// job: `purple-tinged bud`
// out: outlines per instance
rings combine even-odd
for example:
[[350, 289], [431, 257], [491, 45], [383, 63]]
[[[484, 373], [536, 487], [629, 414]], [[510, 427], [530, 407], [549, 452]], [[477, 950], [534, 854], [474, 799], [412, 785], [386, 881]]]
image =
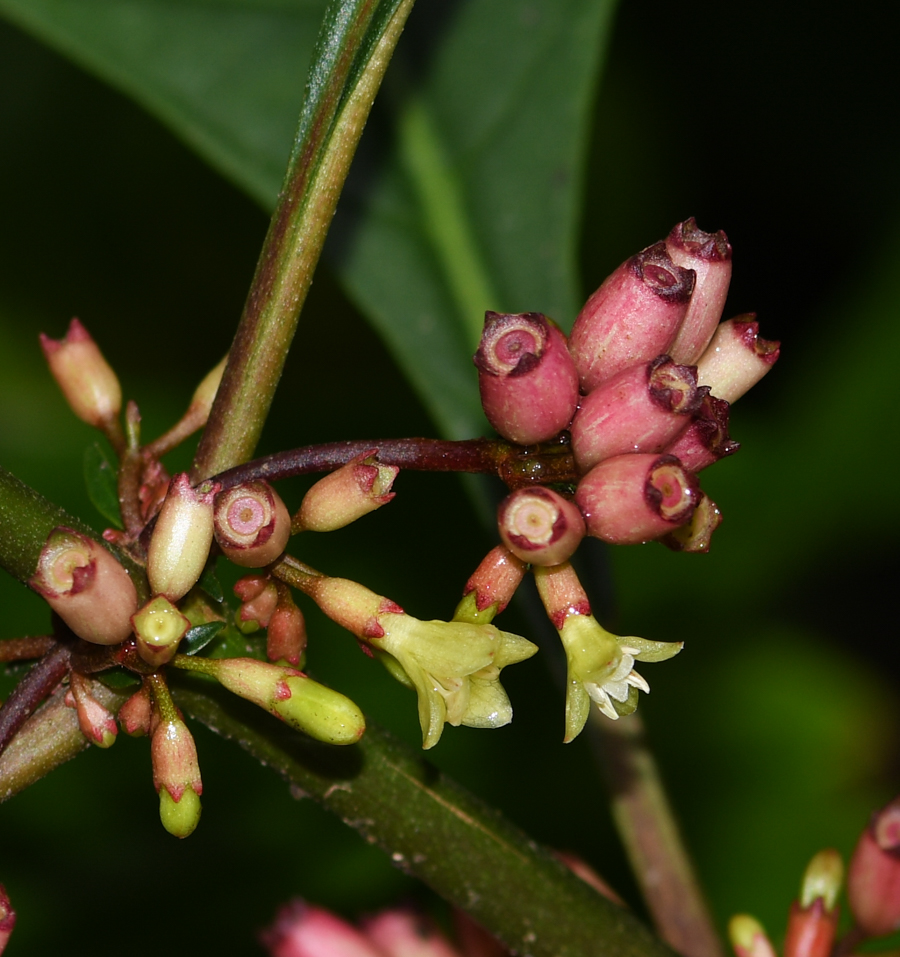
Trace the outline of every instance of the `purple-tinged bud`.
[[482, 612], [496, 604], [498, 614], [506, 608], [525, 575], [525, 564], [502, 545], [498, 545], [487, 554], [467, 582], [463, 592], [465, 597], [474, 596], [475, 611]]
[[746, 314], [719, 324], [714, 336], [697, 363], [698, 379], [701, 385], [708, 385], [713, 395], [732, 403], [742, 396], [766, 374], [777, 360], [780, 353], [780, 341], [760, 339], [755, 314]]
[[0, 885], [0, 954], [2, 954], [6, 946], [14, 928], [16, 921], [16, 912], [13, 910], [10, 899], [3, 885]]
[[900, 928], [900, 797], [875, 814], [859, 839], [848, 869], [847, 894], [851, 911], [860, 930], [868, 937], [882, 937]]
[[674, 438], [688, 427], [691, 415], [699, 410], [705, 390], [698, 389], [695, 366], [676, 365], [668, 355], [660, 355], [648, 363], [626, 369], [604, 382], [583, 399], [571, 425], [572, 447], [578, 469], [584, 473], [602, 460], [621, 454], [640, 452], [659, 452]]
[[737, 957], [778, 957], [762, 925], [754, 918], [748, 915], [740, 914], [731, 918], [728, 925], [728, 936]]
[[575, 499], [585, 518], [588, 534], [612, 544], [637, 544], [661, 537], [689, 521], [699, 500], [700, 490], [695, 476], [683, 469], [675, 457], [650, 454], [629, 454], [607, 459], [596, 466], [581, 479], [576, 490]]
[[252, 575], [241, 579], [234, 585], [234, 592], [242, 602], [238, 615], [239, 626], [244, 633], [250, 633], [261, 628], [267, 628], [278, 602], [278, 591], [274, 582], [268, 576]]
[[732, 272], [732, 250], [724, 232], [708, 233], [700, 230], [693, 217], [674, 227], [666, 241], [667, 251], [677, 265], [694, 271], [696, 276], [694, 288], [685, 317], [669, 350], [670, 355], [679, 363], [694, 364], [706, 348], [722, 315]]
[[260, 935], [270, 957], [385, 957], [385, 953], [353, 926], [325, 909], [296, 900], [280, 911], [273, 926]]
[[281, 498], [267, 482], [260, 480], [245, 483], [216, 495], [214, 511], [214, 532], [216, 540], [226, 557], [241, 566], [260, 567], [274, 562], [283, 552], [291, 535], [291, 518]]
[[138, 490], [141, 517], [145, 524], [158, 514], [167, 494], [170, 481], [170, 477], [164, 466], [155, 458], [146, 463], [142, 471], [140, 484]]
[[154, 785], [160, 797], [160, 817], [165, 829], [176, 837], [183, 838], [191, 834], [199, 822], [201, 808], [199, 799], [203, 789], [195, 743], [187, 727], [181, 719], [175, 716], [168, 719], [161, 719], [154, 730], [151, 742], [151, 754]]
[[602, 382], [628, 367], [651, 359], [667, 352], [686, 314], [694, 284], [694, 272], [675, 265], [666, 251], [664, 242], [647, 248], [618, 267], [589, 299], [578, 316], [569, 339], [569, 348], [579, 374], [582, 390], [589, 393]]
[[838, 910], [836, 903], [843, 878], [843, 863], [838, 852], [832, 849], [827, 849], [816, 854], [808, 865], [803, 878], [799, 900], [793, 902], [790, 911], [784, 947], [784, 957], [829, 957], [837, 930]]
[[42, 333], [40, 337], [41, 346], [52, 373], [74, 413], [88, 424], [107, 431], [121, 411], [122, 395], [118, 379], [88, 332], [77, 318], [73, 318], [66, 335], [62, 340], [53, 340]]
[[[740, 448], [740, 444], [731, 439], [728, 431], [730, 404], [726, 401], [708, 393], [703, 395], [700, 407], [689, 427], [662, 451], [679, 459], [684, 467], [690, 471], [696, 473], [724, 457], [732, 454]], [[706, 387], [700, 387], [705, 391]]]
[[430, 918], [409, 908], [393, 908], [381, 912], [363, 921], [362, 929], [368, 939], [373, 942], [386, 957], [462, 957]]
[[149, 690], [145, 684], [125, 702], [118, 711], [118, 720], [123, 730], [130, 736], [143, 736], [150, 733], [151, 719], [151, 699]]
[[105, 749], [112, 746], [115, 742], [118, 730], [114, 716], [93, 696], [91, 679], [76, 672], [70, 672], [70, 687], [65, 699], [66, 705], [75, 709], [80, 731], [89, 742]]
[[361, 639], [376, 639], [384, 637], [384, 630], [377, 620], [382, 613], [403, 614], [402, 608], [391, 600], [376, 594], [361, 584], [345, 579], [322, 576], [308, 579], [303, 585], [303, 589], [328, 617]]
[[567, 348], [565, 336], [551, 320], [539, 313], [501, 314], [488, 311], [486, 315], [480, 346], [473, 359], [478, 371], [482, 405], [489, 422], [502, 437], [519, 444], [529, 445], [549, 440], [568, 425], [576, 409], [579, 394], [578, 377], [574, 362]]
[[518, 489], [505, 498], [498, 507], [498, 529], [504, 544], [521, 561], [536, 565], [551, 566], [568, 560], [577, 548], [585, 534], [585, 523], [577, 506], [554, 491], [541, 487]]
[[180, 473], [171, 480], [167, 494], [153, 531], [148, 552], [147, 571], [152, 593], [164, 595], [172, 601], [176, 601], [185, 595], [199, 579], [208, 558], [213, 536], [213, 518], [214, 498], [220, 487], [219, 483], [204, 482], [196, 490], [192, 488], [187, 473]]
[[307, 644], [307, 634], [304, 616], [294, 602], [288, 587], [279, 583], [276, 587], [278, 596], [277, 604], [270, 618], [267, 630], [267, 658], [273, 662], [284, 662], [295, 667], [299, 665]]
[[132, 633], [131, 618], [139, 604], [134, 584], [126, 571], [104, 547], [87, 536], [67, 527], [58, 527], [51, 532], [42, 550], [35, 573], [28, 583], [33, 590], [40, 594], [76, 635], [89, 642], [109, 645], [121, 643]]
[[140, 657], [152, 667], [157, 668], [171, 660], [177, 650], [179, 643], [190, 628], [190, 622], [165, 596], [157, 596], [144, 605], [132, 618], [132, 622], [137, 641], [137, 649]]
[[673, 551], [696, 553], [709, 551], [712, 535], [722, 521], [722, 515], [717, 505], [701, 489], [696, 507], [690, 519], [684, 524], [660, 538], [660, 542]]
[[397, 494], [391, 491], [392, 484], [399, 471], [399, 467], [382, 465], [377, 459], [377, 449], [373, 449], [358, 456], [334, 472], [315, 483], [308, 491], [292, 521], [294, 532], [309, 531], [324, 532], [337, 530], [390, 502]]

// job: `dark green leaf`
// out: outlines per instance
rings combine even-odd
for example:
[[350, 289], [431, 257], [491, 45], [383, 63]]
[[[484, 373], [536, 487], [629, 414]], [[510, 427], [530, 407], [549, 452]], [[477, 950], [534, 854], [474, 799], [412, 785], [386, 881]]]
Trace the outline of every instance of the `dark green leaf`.
[[217, 577], [214, 562], [206, 566], [198, 582], [199, 587], [211, 598], [216, 602], [220, 603], [224, 601], [224, 592], [221, 583]]
[[98, 442], [86, 447], [83, 460], [83, 473], [89, 497], [101, 515], [115, 527], [121, 529], [123, 525], [121, 519], [118, 497], [117, 482], [117, 466], [114, 460]]
[[117, 690], [125, 690], [140, 686], [141, 680], [134, 673], [122, 668], [116, 668], [94, 676], [110, 689]]
[[223, 621], [214, 621], [198, 625], [190, 629], [184, 636], [181, 642], [179, 650], [184, 654], [195, 655], [209, 645], [225, 626]]

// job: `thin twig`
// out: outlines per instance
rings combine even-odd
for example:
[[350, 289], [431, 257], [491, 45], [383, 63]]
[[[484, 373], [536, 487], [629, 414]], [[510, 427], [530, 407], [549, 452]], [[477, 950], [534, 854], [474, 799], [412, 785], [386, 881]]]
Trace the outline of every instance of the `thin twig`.
[[72, 650], [68, 644], [58, 644], [48, 653], [24, 676], [0, 709], [0, 755], [21, 727], [37, 708], [53, 691], [66, 675]]

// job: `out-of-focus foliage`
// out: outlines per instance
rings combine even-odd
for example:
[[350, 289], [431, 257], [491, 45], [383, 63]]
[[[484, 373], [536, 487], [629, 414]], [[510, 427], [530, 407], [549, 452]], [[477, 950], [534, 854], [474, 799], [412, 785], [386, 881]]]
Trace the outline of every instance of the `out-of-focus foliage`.
[[[745, 448], [702, 478], [727, 517], [708, 556], [673, 555], [656, 546], [618, 550], [607, 556], [615, 600], [604, 611], [618, 632], [688, 642], [682, 656], [650, 675], [653, 692], [642, 707], [720, 922], [738, 908], [756, 913], [777, 937], [806, 860], [825, 844], [848, 852], [870, 809], [897, 790], [897, 662], [891, 597], [897, 517], [888, 496], [898, 453], [892, 430], [892, 366], [898, 332], [896, 159], [885, 4], [828, 5], [816, 16], [772, 3], [694, 4], [674, 17], [663, 3], [623, 3], [595, 111], [586, 199], [579, 209], [579, 123], [594, 73], [585, 52], [604, 28], [599, 8], [587, 3], [419, 2], [403, 56], [367, 138], [331, 254], [341, 278], [425, 398], [428, 418], [390, 356], [331, 277], [317, 280], [264, 442], [267, 450], [313, 441], [460, 430], [477, 421], [476, 386], [464, 345], [471, 331], [452, 289], [442, 223], [426, 219], [428, 180], [409, 178], [423, 142], [413, 122], [405, 162], [389, 136], [416, 88], [445, 162], [485, 286], [495, 289], [503, 309], [543, 309], [568, 324], [577, 298], [575, 247], [581, 218], [583, 297], [621, 260], [690, 214], [706, 229], [726, 228], [737, 252], [730, 313], [758, 309], [763, 335], [783, 339], [783, 358], [771, 376], [734, 410], [732, 432]], [[81, 482], [81, 456], [95, 436], [67, 413], [40, 361], [36, 331], [60, 335], [72, 313], [87, 323], [141, 406], [148, 436], [169, 424], [228, 345], [266, 223], [255, 205], [200, 164], [143, 112], [8, 26], [0, 31], [0, 223], [0, 454], [4, 464], [57, 502], [102, 527]], [[0, 809], [0, 874], [21, 916], [9, 953], [128, 953], [249, 952], [254, 931], [293, 893], [352, 913], [418, 890], [380, 855], [232, 747], [198, 731], [205, 790], [202, 826], [186, 843], [169, 840], [159, 827], [145, 742], [120, 741], [108, 754], [93, 750]], [[262, 203], [273, 195], [289, 145], [304, 59], [319, 3], [30, 2], [16, 5], [63, 48], [137, 97]], [[515, 723], [495, 733], [452, 728], [429, 756], [545, 842], [580, 851], [626, 893], [631, 893], [586, 744], [562, 745], [562, 699], [538, 657], [508, 673]], [[357, 578], [423, 618], [446, 615], [492, 537], [478, 526], [452, 477], [401, 474], [394, 503], [354, 527], [303, 544], [304, 558], [328, 571]], [[414, 744], [415, 702], [313, 610], [309, 668]], [[46, 611], [21, 585], [2, 580], [2, 638], [45, 629]], [[134, 40], [90, 57], [72, 24], [84, 10]], [[190, 911], [160, 909], [146, 891], [173, 881]], [[475, 42], [507, 6], [519, 13], [498, 40]], [[509, 611], [498, 623], [533, 638], [539, 628]], [[226, 50], [216, 24], [238, 25]], [[549, 194], [530, 183], [558, 171]], [[285, 483], [289, 505], [296, 505], [303, 486]], [[102, 876], [134, 874], [132, 890]], [[200, 120], [187, 90], [211, 107]], [[574, 87], [566, 112], [552, 96]]]

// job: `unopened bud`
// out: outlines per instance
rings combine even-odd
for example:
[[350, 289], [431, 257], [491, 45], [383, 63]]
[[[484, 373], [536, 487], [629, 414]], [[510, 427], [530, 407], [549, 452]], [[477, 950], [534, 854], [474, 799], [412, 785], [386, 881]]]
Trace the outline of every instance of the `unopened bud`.
[[180, 473], [173, 478], [152, 534], [148, 554], [147, 571], [152, 593], [164, 595], [172, 601], [176, 601], [185, 595], [199, 579], [207, 560], [213, 537], [213, 499], [220, 487], [218, 483], [205, 482], [196, 490], [191, 487], [187, 473]]
[[572, 447], [579, 471], [585, 472], [602, 460], [621, 454], [639, 452], [659, 452], [690, 424], [690, 417], [699, 410], [705, 390], [698, 390], [695, 367], [678, 365], [666, 354], [649, 361], [626, 369], [604, 382], [583, 399], [571, 425]]
[[517, 489], [505, 498], [498, 507], [498, 526], [500, 535], [508, 549], [523, 562], [544, 566], [552, 566], [568, 560], [577, 548], [585, 534], [585, 524], [578, 506], [554, 491], [543, 487]]
[[722, 513], [715, 503], [701, 489], [695, 510], [687, 522], [659, 539], [664, 545], [672, 550], [690, 553], [705, 553], [709, 551], [712, 535], [722, 522]]
[[16, 923], [16, 913], [13, 909], [8, 895], [3, 885], [0, 885], [0, 955], [4, 951]]
[[843, 864], [839, 853], [831, 848], [817, 853], [807, 867], [802, 880], [800, 898], [791, 905], [784, 947], [784, 957], [829, 957], [837, 929], [838, 911], [836, 903], [843, 878]]
[[300, 508], [292, 520], [294, 532], [307, 531], [325, 532], [337, 530], [390, 502], [396, 495], [391, 490], [392, 484], [399, 471], [398, 467], [382, 465], [377, 459], [377, 449], [359, 455], [343, 466], [314, 484], [305, 495]]
[[220, 385], [228, 357], [227, 354], [204, 378], [196, 388], [186, 415], [200, 420], [203, 425], [207, 420]]
[[754, 918], [748, 915], [740, 914], [731, 918], [728, 925], [728, 936], [737, 957], [776, 957], [776, 953], [762, 925]]
[[289, 514], [281, 498], [267, 482], [260, 480], [245, 483], [218, 494], [215, 499], [214, 518], [215, 538], [223, 553], [236, 564], [248, 567], [261, 567], [275, 561], [283, 552], [291, 534], [291, 522]]
[[884, 936], [900, 928], [900, 797], [876, 813], [859, 839], [848, 869], [847, 894], [852, 914], [861, 931], [868, 937]]
[[322, 576], [310, 579], [302, 585], [305, 593], [309, 595], [327, 616], [361, 639], [382, 638], [384, 631], [377, 618], [384, 613], [402, 614], [402, 608], [392, 601], [351, 580]]
[[62, 340], [54, 340], [41, 333], [40, 340], [43, 351], [52, 373], [74, 413], [88, 424], [106, 431], [121, 412], [122, 397], [121, 388], [116, 375], [85, 328], [77, 318], [73, 318], [66, 335]]
[[578, 376], [573, 359], [568, 351], [565, 337], [556, 324], [540, 313], [508, 314], [486, 312], [481, 344], [473, 359], [479, 373], [479, 383], [482, 405], [489, 422], [502, 437], [519, 444], [529, 445], [549, 440], [569, 424], [577, 406], [579, 393]]
[[66, 704], [75, 709], [80, 730], [88, 741], [104, 749], [115, 743], [118, 730], [114, 716], [92, 694], [91, 679], [76, 672], [71, 672], [69, 693], [66, 698]]
[[498, 545], [487, 554], [466, 584], [463, 594], [474, 602], [473, 612], [480, 613], [496, 606], [496, 615], [505, 609], [523, 579], [525, 572], [525, 564], [504, 546]]
[[307, 634], [304, 616], [294, 602], [289, 589], [279, 583], [277, 587], [278, 601], [267, 626], [267, 658], [273, 662], [284, 662], [295, 667], [299, 666], [300, 661], [307, 644]]
[[203, 790], [195, 744], [192, 735], [182, 720], [177, 717], [159, 720], [151, 741], [151, 754], [154, 785], [160, 796], [160, 817], [165, 829], [175, 836], [181, 838], [187, 837], [198, 825], [201, 810], [199, 798]]
[[661, 537], [689, 521], [699, 500], [700, 492], [696, 477], [686, 471], [674, 457], [649, 454], [629, 454], [607, 459], [597, 465], [581, 479], [576, 490], [575, 500], [585, 518], [588, 534], [612, 544], [636, 544]]
[[125, 702], [118, 711], [118, 720], [122, 728], [128, 735], [137, 737], [149, 734], [151, 722], [151, 700], [148, 688], [143, 684], [142, 687]]
[[732, 267], [732, 250], [724, 232], [708, 233], [700, 230], [693, 217], [674, 227], [666, 241], [667, 251], [677, 265], [694, 271], [696, 278], [688, 309], [669, 352], [677, 363], [695, 364], [709, 342], [722, 315], [730, 282]]
[[384, 957], [384, 952], [353, 926], [325, 909], [296, 900], [281, 910], [273, 926], [260, 935], [270, 957]]
[[667, 353], [686, 314], [694, 284], [694, 272], [675, 265], [666, 251], [664, 242], [647, 248], [618, 267], [589, 299], [577, 317], [569, 339], [569, 348], [579, 374], [582, 390], [589, 393], [602, 382], [628, 367]]
[[156, 669], [172, 659], [177, 650], [179, 643], [190, 628], [190, 622], [165, 596], [157, 596], [144, 605], [133, 617], [132, 621], [137, 641], [137, 648], [141, 658]]
[[[731, 439], [728, 431], [730, 404], [726, 401], [706, 393], [702, 398], [700, 406], [689, 426], [670, 444], [664, 449], [665, 453], [676, 456], [684, 467], [690, 471], [696, 473], [739, 449], [739, 443]], [[705, 392], [707, 387], [700, 387]]]
[[76, 635], [92, 643], [111, 645], [124, 641], [131, 633], [131, 618], [138, 606], [136, 589], [128, 573], [104, 547], [87, 536], [70, 528], [58, 527], [51, 532], [41, 552], [35, 573], [28, 583], [33, 590], [40, 594]]
[[362, 928], [367, 937], [379, 948], [379, 952], [390, 957], [460, 957], [459, 953], [450, 943], [430, 918], [409, 908], [391, 908], [364, 920]]
[[772, 367], [780, 355], [780, 342], [760, 338], [754, 314], [748, 314], [720, 323], [707, 348], [697, 362], [698, 380], [701, 385], [706, 385], [716, 397], [733, 403], [757, 383]]
[[234, 585], [234, 592], [242, 602], [237, 618], [239, 626], [244, 633], [249, 633], [260, 628], [267, 628], [278, 602], [278, 591], [274, 582], [268, 576], [252, 575], [241, 579]]

